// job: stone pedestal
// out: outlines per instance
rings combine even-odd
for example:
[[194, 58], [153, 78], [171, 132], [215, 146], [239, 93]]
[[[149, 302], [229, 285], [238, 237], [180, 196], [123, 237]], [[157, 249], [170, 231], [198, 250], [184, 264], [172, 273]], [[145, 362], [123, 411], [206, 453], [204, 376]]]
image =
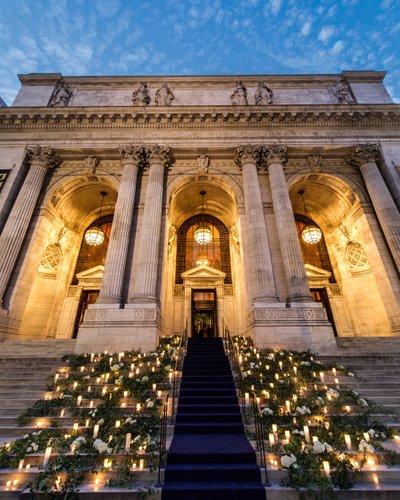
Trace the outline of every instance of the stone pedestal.
[[124, 310], [103, 304], [99, 307], [95, 304], [88, 307], [84, 321], [79, 330], [75, 348], [75, 352], [101, 352], [105, 350], [109, 352], [118, 352], [123, 350], [140, 349], [144, 352], [154, 350], [157, 346], [162, 333], [161, 316], [158, 306], [154, 303], [147, 304], [127, 304]]

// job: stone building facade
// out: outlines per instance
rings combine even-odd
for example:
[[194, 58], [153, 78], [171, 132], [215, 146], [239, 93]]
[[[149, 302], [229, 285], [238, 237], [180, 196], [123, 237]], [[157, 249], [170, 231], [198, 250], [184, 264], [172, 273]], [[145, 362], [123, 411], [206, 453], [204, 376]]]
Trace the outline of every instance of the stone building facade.
[[[223, 328], [253, 336], [257, 345], [310, 349], [325, 353], [335, 353], [337, 336], [400, 336], [400, 219], [399, 215], [400, 107], [393, 103], [384, 86], [382, 71], [346, 71], [339, 75], [168, 77], [65, 77], [59, 74], [19, 75], [22, 86], [12, 106], [0, 109], [0, 198], [0, 338], [76, 338], [76, 351], [120, 350], [133, 347], [154, 348], [160, 335], [187, 330], [189, 335], [221, 335]], [[318, 242], [305, 242], [305, 231], [317, 236]], [[94, 245], [87, 242], [88, 233], [99, 241]]]

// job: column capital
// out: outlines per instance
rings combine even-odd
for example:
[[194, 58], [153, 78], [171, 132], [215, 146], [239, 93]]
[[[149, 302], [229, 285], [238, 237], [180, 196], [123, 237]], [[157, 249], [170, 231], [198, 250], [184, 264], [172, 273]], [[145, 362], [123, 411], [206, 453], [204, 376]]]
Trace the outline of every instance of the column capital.
[[235, 148], [234, 159], [235, 162], [241, 169], [245, 163], [252, 163], [259, 167], [262, 154], [262, 146], [256, 145], [242, 145]]
[[47, 171], [49, 168], [53, 168], [57, 165], [58, 161], [57, 157], [53, 149], [49, 146], [44, 146], [36, 145], [28, 149], [28, 156], [30, 160], [30, 165], [36, 165], [41, 167]]
[[268, 168], [271, 164], [276, 163], [285, 164], [287, 161], [287, 147], [283, 145], [277, 144], [266, 146], [263, 147], [263, 158]]
[[150, 146], [145, 147], [145, 153], [150, 165], [155, 164], [160, 164], [167, 168], [170, 164], [172, 159], [171, 151], [169, 147], [158, 145]]
[[349, 153], [345, 157], [346, 162], [359, 168], [363, 165], [369, 162], [376, 162], [379, 156], [380, 150], [378, 144], [362, 144], [358, 145], [355, 145]]
[[144, 160], [144, 149], [143, 147], [130, 144], [131, 145], [124, 145], [119, 148], [119, 152], [121, 155], [124, 166], [127, 164], [133, 164], [138, 167], [141, 165]]

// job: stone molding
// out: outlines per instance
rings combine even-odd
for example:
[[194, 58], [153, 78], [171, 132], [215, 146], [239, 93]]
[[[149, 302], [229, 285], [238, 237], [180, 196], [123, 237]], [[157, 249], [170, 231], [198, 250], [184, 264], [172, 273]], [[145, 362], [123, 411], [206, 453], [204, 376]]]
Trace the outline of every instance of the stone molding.
[[137, 322], [155, 321], [159, 320], [159, 315], [156, 309], [144, 308], [120, 309], [100, 309], [90, 309], [85, 312], [85, 325], [91, 322], [106, 322], [110, 321]]
[[305, 307], [283, 308], [275, 308], [273, 307], [261, 308], [256, 307], [253, 312], [253, 317], [255, 321], [275, 322], [300, 321], [327, 321], [326, 311], [321, 307]]
[[379, 146], [376, 144], [364, 144], [360, 145], [355, 145], [349, 154], [345, 156], [345, 160], [350, 164], [355, 166], [359, 168], [363, 165], [370, 162], [375, 162], [378, 160], [380, 152]]
[[269, 105], [267, 109], [260, 111], [258, 106], [253, 111], [251, 106], [241, 109], [224, 106], [219, 106], [217, 110], [204, 106], [179, 107], [169, 108], [167, 113], [155, 108], [147, 107], [145, 111], [133, 112], [131, 108], [124, 107], [102, 108], [89, 107], [85, 109], [72, 107], [64, 108], [0, 108], [0, 130], [40, 129], [50, 129], [114, 128], [131, 128], [132, 124], [141, 128], [158, 128], [164, 126], [168, 128], [214, 128], [221, 125], [232, 128], [241, 127], [245, 124], [252, 127], [281, 127], [320, 128], [365, 127], [372, 128], [400, 126], [400, 110], [397, 104], [377, 105], [342, 105], [333, 107], [326, 105], [291, 106]]
[[267, 167], [274, 163], [278, 163], [283, 164], [287, 163], [288, 158], [287, 153], [287, 147], [283, 145], [277, 144], [267, 146], [263, 146], [263, 159]]
[[259, 167], [261, 161], [262, 155], [262, 146], [247, 145], [243, 145], [236, 148], [234, 154], [234, 161], [241, 169], [245, 164], [250, 163], [254, 164]]
[[49, 146], [44, 146], [36, 145], [28, 149], [28, 158], [29, 156], [31, 166], [34, 165], [39, 166], [47, 170], [50, 168], [54, 167], [58, 164], [58, 160], [56, 155], [53, 149]]
[[312, 172], [317, 173], [321, 172], [322, 171], [322, 167], [323, 157], [319, 154], [315, 154], [317, 153], [307, 156], [307, 160], [308, 164], [309, 165]]

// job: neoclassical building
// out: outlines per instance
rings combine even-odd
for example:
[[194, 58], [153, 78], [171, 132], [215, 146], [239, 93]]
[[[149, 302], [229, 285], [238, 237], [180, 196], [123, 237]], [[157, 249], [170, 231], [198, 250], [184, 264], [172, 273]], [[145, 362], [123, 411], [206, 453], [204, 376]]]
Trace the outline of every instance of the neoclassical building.
[[220, 336], [226, 326], [231, 332], [250, 335], [258, 346], [276, 346], [336, 353], [336, 337], [400, 336], [400, 211], [400, 106], [393, 103], [383, 84], [384, 72], [346, 71], [339, 75], [148, 77], [65, 77], [60, 74], [20, 74], [21, 88], [12, 106], [0, 108], [0, 338], [76, 338], [76, 351], [116, 351], [133, 347], [147, 350], [156, 346], [159, 336], [187, 330], [188, 335]]

